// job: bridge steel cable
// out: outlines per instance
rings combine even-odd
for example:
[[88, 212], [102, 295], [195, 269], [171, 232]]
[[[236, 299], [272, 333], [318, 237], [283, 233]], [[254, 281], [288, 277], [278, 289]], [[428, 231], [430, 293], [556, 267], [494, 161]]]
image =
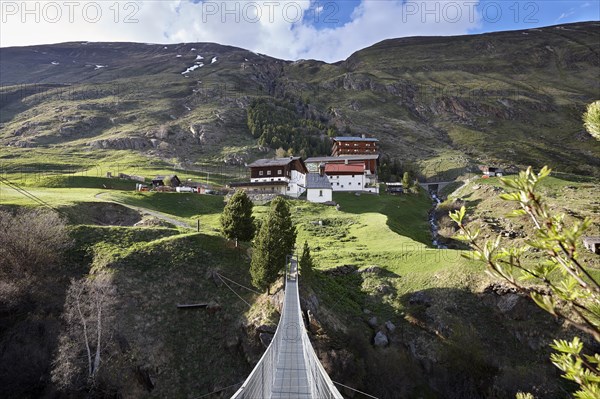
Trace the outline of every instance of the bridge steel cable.
[[284, 303], [281, 318], [278, 324], [273, 340], [247, 379], [237, 392], [233, 395], [231, 399], [313, 399], [339, 399], [343, 398], [324, 369], [315, 353], [304, 326], [300, 305], [298, 287], [297, 261], [293, 259], [289, 266], [289, 271], [286, 270]]

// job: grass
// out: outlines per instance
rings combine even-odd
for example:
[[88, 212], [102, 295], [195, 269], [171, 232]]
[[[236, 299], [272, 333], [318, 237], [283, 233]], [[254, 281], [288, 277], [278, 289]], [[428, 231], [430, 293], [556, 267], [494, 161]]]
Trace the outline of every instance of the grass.
[[[217, 386], [228, 386], [243, 380], [251, 370], [244, 357], [237, 350], [229, 351], [226, 346], [227, 342], [237, 342], [239, 319], [249, 308], [225, 287], [217, 287], [206, 272], [214, 269], [243, 284], [249, 285], [248, 259], [226, 246], [226, 241], [218, 237], [195, 234], [182, 234], [172, 229], [152, 229], [78, 226], [71, 229], [77, 245], [69, 255], [70, 261], [91, 265], [93, 260], [102, 257], [108, 261], [108, 266], [115, 277], [114, 281], [119, 294], [116, 332], [121, 342], [127, 342], [127, 352], [116, 354], [108, 361], [116, 374], [121, 391], [126, 395], [141, 395], [134, 371], [137, 367], [146, 367], [157, 382], [154, 391], [142, 393], [145, 397], [186, 396], [199, 396], [211, 391]], [[213, 315], [202, 309], [183, 311], [176, 309], [176, 303], [205, 302], [213, 301], [221, 306], [221, 310]], [[249, 301], [253, 301], [255, 294], [241, 293]]]
[[[373, 332], [364, 321], [375, 315], [381, 322], [392, 320], [406, 341], [425, 342], [465, 376], [476, 375], [482, 380], [491, 379], [497, 372], [487, 354], [502, 351], [513, 352], [535, 365], [547, 354], [523, 349], [515, 339], [502, 339], [495, 330], [524, 325], [504, 320], [499, 328], [497, 318], [481, 300], [482, 290], [492, 281], [483, 272], [483, 265], [462, 258], [460, 251], [435, 249], [431, 246], [427, 216], [432, 204], [427, 195], [360, 195], [337, 193], [333, 196], [341, 208], [290, 200], [291, 213], [298, 231], [298, 249], [307, 240], [317, 265], [314, 279], [302, 283], [316, 293], [320, 304], [318, 317], [325, 326], [332, 346], [353, 350], [348, 336], [355, 335], [366, 342], [365, 359], [376, 354], [370, 344]], [[176, 229], [150, 228], [75, 226], [73, 230], [77, 248], [68, 255], [72, 262], [90, 265], [95, 257], [108, 258], [120, 294], [119, 313], [119, 332], [132, 348], [124, 361], [123, 392], [135, 395], [135, 376], [128, 372], [142, 363], [162, 372], [154, 376], [159, 383], [149, 396], [197, 396], [242, 380], [249, 374], [250, 366], [235, 348], [240, 320], [254, 319], [275, 324], [278, 314], [265, 299], [244, 291], [240, 294], [254, 306], [250, 309], [225, 287], [216, 287], [209, 270], [217, 269], [234, 280], [249, 286], [249, 260], [245, 252], [233, 250], [218, 234], [218, 220], [224, 204], [221, 196], [167, 193], [146, 193], [88, 188], [30, 188], [32, 192], [53, 204], [63, 206], [97, 200], [95, 194], [105, 192], [101, 199], [155, 210], [189, 222], [197, 218], [202, 224], [202, 234], [182, 234]], [[591, 201], [592, 182], [574, 182], [551, 178], [543, 188], [550, 194], [563, 192], [573, 185], [583, 201]], [[498, 179], [479, 180], [480, 191], [467, 186], [463, 193], [466, 199], [483, 205], [498, 184]], [[176, 302], [217, 301], [224, 309], [213, 317], [203, 310], [184, 312], [175, 310]], [[327, 273], [341, 265], [352, 265], [358, 269], [378, 265], [379, 271], [335, 276]], [[435, 304], [430, 308], [409, 303], [415, 291], [425, 291]], [[454, 333], [448, 342], [423, 333], [422, 329], [437, 330], [441, 326]], [[26, 201], [2, 187], [3, 204], [29, 205]], [[466, 361], [456, 348], [470, 341], [477, 348]], [[422, 391], [426, 378], [418, 374], [414, 395]], [[254, 215], [261, 219], [269, 208], [255, 205]], [[74, 179], [72, 184], [87, 184], [91, 179]], [[369, 392], [377, 392], [376, 382], [369, 382]], [[510, 356], [504, 354], [501, 362], [515, 362]], [[548, 324], [546, 331], [559, 328]], [[470, 362], [476, 370], [469, 371]]]

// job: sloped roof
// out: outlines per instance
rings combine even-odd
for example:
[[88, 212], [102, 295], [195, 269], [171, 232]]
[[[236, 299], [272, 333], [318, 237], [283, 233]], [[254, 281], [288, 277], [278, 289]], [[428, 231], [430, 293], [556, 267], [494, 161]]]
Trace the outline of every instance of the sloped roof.
[[178, 179], [177, 175], [172, 175], [166, 176], [162, 175], [158, 175], [152, 180], [154, 181], [163, 180], [167, 178], [173, 179], [177, 178]]
[[249, 165], [247, 165], [251, 168], [256, 167], [262, 167], [281, 166], [285, 166], [294, 161], [302, 159], [299, 157], [285, 157], [287, 158], [265, 159], [261, 159], [257, 160]]
[[318, 173], [309, 173], [306, 177], [306, 189], [331, 189], [331, 184], [326, 176], [324, 174], [323, 176]]
[[288, 184], [287, 182], [283, 181], [269, 181], [267, 182], [249, 182], [233, 183], [229, 183], [228, 186], [232, 188], [251, 187], [260, 187], [281, 186], [287, 186]]
[[364, 154], [362, 155], [335, 156], [312, 157], [305, 160], [305, 163], [310, 163], [331, 162], [345, 162], [346, 160], [351, 161], [378, 160], [379, 156], [378, 154]]
[[348, 141], [367, 142], [379, 142], [379, 140], [374, 138], [357, 137], [345, 136], [339, 136], [341, 137], [336, 137], [332, 139], [335, 141]]
[[363, 163], [359, 164], [332, 164], [330, 163], [325, 166], [325, 173], [327, 174], [348, 173], [357, 174], [361, 174], [365, 172], [365, 167]]

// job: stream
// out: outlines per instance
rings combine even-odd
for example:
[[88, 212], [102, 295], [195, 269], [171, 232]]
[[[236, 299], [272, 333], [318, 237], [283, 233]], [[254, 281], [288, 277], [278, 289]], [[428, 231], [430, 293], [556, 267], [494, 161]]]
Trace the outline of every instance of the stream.
[[433, 207], [429, 214], [429, 222], [431, 230], [432, 238], [432, 245], [439, 249], [447, 249], [447, 246], [439, 243], [438, 227], [436, 214], [436, 210], [439, 205], [442, 202], [434, 192], [430, 193], [432, 200]]

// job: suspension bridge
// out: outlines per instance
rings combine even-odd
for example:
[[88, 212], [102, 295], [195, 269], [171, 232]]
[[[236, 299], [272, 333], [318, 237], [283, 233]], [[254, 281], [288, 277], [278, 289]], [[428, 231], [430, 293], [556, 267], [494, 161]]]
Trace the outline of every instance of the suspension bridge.
[[280, 320], [272, 341], [260, 360], [244, 383], [231, 399], [339, 399], [343, 398], [324, 369], [316, 355], [307, 334], [302, 317], [299, 298], [297, 260], [292, 258], [286, 268], [284, 304]]

